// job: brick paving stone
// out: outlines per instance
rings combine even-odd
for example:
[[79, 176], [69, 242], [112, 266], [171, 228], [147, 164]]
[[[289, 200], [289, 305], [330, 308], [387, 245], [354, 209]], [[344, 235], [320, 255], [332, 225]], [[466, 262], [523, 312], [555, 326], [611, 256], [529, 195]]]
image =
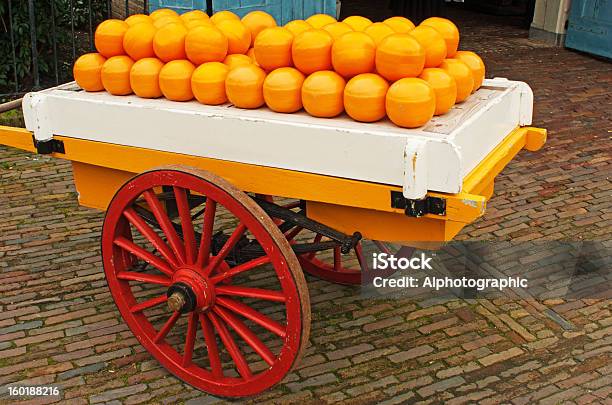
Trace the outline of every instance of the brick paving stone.
[[415, 393], [411, 392], [406, 392], [406, 393], [396, 396], [393, 397], [389, 399], [379, 402], [379, 405], [389, 405], [404, 404], [414, 402]]
[[536, 340], [536, 337], [528, 331], [525, 327], [521, 325], [510, 316], [506, 314], [500, 314], [498, 319], [500, 319], [509, 326], [512, 330], [518, 334], [528, 342], [532, 342]]
[[513, 357], [518, 356], [524, 353], [522, 349], [515, 347], [509, 349], [498, 353], [492, 354], [481, 359], [478, 361], [485, 366], [488, 366], [495, 363], [507, 360]]
[[505, 378], [527, 371], [538, 369], [540, 368], [542, 364], [535, 360], [530, 361], [515, 367], [510, 368], [501, 372], [500, 376]]
[[446, 391], [452, 388], [459, 386], [464, 383], [465, 383], [465, 379], [462, 377], [456, 376], [451, 378], [445, 379], [424, 387], [417, 390], [417, 392], [421, 397], [425, 398], [439, 392]]
[[[5, 347], [10, 347], [15, 339], [24, 337], [26, 335], [24, 331], [17, 331], [17, 332], [2, 334], [4, 335], [0, 335], [0, 342], [5, 344], [7, 346]], [[3, 348], [6, 346], [0, 346]]]
[[322, 364], [318, 364], [310, 367], [301, 369], [298, 373], [303, 377], [308, 377], [328, 372], [333, 371], [350, 366], [351, 362], [345, 358], [327, 362]]
[[583, 361], [586, 359], [592, 358], [592, 357], [604, 355], [608, 353], [612, 352], [612, 347], [608, 346], [604, 347], [602, 347], [597, 349], [585, 352], [581, 354], [575, 356], [579, 361]]
[[[372, 301], [362, 299], [354, 288], [330, 284], [308, 276], [313, 316], [311, 340], [303, 363], [278, 386], [247, 403], [443, 403], [610, 403], [612, 399], [612, 303], [609, 298], [573, 300], [555, 296], [537, 303], [520, 300], [466, 300], [432, 297], [420, 302], [413, 300]], [[102, 213], [78, 206], [69, 162], [0, 147], [0, 387], [17, 381], [62, 385], [65, 402], [77, 404], [94, 402], [121, 403], [227, 403], [183, 384], [162, 368], [138, 343], [121, 319], [107, 290], [100, 260], [99, 235], [103, 219]], [[534, 125], [549, 129], [549, 143], [538, 153], [521, 152], [496, 179], [494, 195], [483, 218], [462, 230], [456, 239], [497, 240], [501, 254], [514, 255], [512, 248], [501, 248], [500, 239], [609, 240], [612, 233], [611, 166], [609, 147], [610, 64], [584, 54], [544, 45], [527, 38], [527, 30], [513, 24], [513, 17], [484, 16], [463, 11], [449, 10], [461, 30], [462, 48], [476, 50], [487, 63], [487, 77], [499, 76], [528, 82], [534, 90], [535, 106]], [[377, 2], [354, 0], [343, 2], [343, 12], [365, 14], [377, 21], [389, 16], [388, 10]], [[554, 260], [549, 251], [536, 250], [521, 259], [522, 266]], [[565, 330], [542, 312], [549, 308], [571, 323], [571, 330]], [[506, 271], [522, 271], [507, 264]], [[7, 401], [0, 390], [0, 404]]]
[[210, 405], [222, 403], [222, 401], [215, 397], [211, 396], [203, 396], [193, 399], [189, 400], [184, 403], [187, 405]]
[[41, 359], [39, 360], [35, 360], [27, 362], [24, 362], [7, 366], [0, 367], [0, 376], [10, 375], [30, 368], [38, 367], [49, 364], [46, 359]]
[[363, 326], [363, 331], [367, 333], [373, 331], [380, 329], [387, 328], [404, 322], [403, 318], [399, 316], [395, 316], [397, 317], [388, 318], [375, 322], [369, 323]]
[[83, 358], [83, 357], [88, 356], [94, 354], [93, 349], [89, 348], [84, 349], [72, 352], [65, 352], [52, 356], [52, 360], [59, 362], [66, 361], [70, 361]]
[[72, 378], [76, 376], [85, 375], [91, 374], [99, 371], [105, 368], [107, 366], [103, 363], [92, 364], [87, 366], [75, 368], [64, 372], [59, 374], [58, 377], [59, 380], [67, 380]]
[[592, 373], [586, 373], [569, 378], [560, 382], [558, 382], [555, 384], [561, 388], [566, 389], [571, 387], [575, 385], [581, 385], [594, 379], [600, 375], [594, 372]]
[[387, 347], [380, 349], [374, 350], [353, 356], [351, 359], [351, 363], [357, 364], [373, 360], [380, 357], [387, 356], [391, 354], [395, 353], [400, 350], [394, 346]]
[[397, 363], [403, 362], [425, 355], [434, 351], [432, 347], [428, 345], [425, 345], [417, 347], [408, 350], [392, 354], [388, 357], [392, 362]]
[[374, 349], [372, 345], [365, 343], [357, 345], [327, 353], [326, 355], [330, 360], [334, 360], [356, 355]]
[[322, 397], [319, 398], [326, 403], [337, 403], [342, 401], [346, 399], [347, 395], [342, 392], [336, 392], [329, 394], [320, 396]]
[[100, 354], [96, 354], [92, 356], [80, 358], [74, 362], [79, 366], [83, 366], [94, 363], [107, 361], [110, 360], [129, 355], [132, 349], [126, 348], [119, 350]]
[[552, 405], [567, 402], [572, 399], [584, 393], [584, 389], [578, 386], [576, 386], [559, 393], [558, 393], [546, 398], [540, 400], [540, 404], [545, 405]]
[[457, 366], [444, 369], [439, 371], [436, 375], [437, 377], [442, 379], [450, 377], [461, 374], [468, 373], [472, 371], [476, 370], [481, 367], [475, 362], [471, 362], [461, 366]]
[[16, 347], [18, 348], [4, 350], [0, 351], [0, 359], [6, 359], [11, 357], [18, 356], [22, 355], [26, 353], [26, 348], [24, 347]]
[[357, 397], [375, 389], [379, 388], [383, 388], [387, 386], [399, 382], [395, 376], [389, 376], [384, 378], [380, 379], [364, 384], [346, 390], [346, 393], [353, 397]]
[[394, 396], [394, 397], [401, 393], [409, 390], [412, 391], [416, 388], [424, 386], [432, 383], [433, 381], [432, 377], [428, 376], [424, 376], [415, 379], [403, 382], [385, 389], [384, 392], [389, 395]]
[[332, 373], [326, 373], [326, 374], [315, 376], [299, 382], [291, 383], [287, 384], [287, 387], [293, 392], [301, 391], [301, 390], [323, 385], [326, 385], [337, 381], [337, 377]]
[[490, 389], [486, 389], [484, 390], [475, 392], [462, 396], [450, 399], [451, 400], [446, 401], [446, 404], [451, 405], [456, 405], [468, 403], [477, 403], [483, 399], [492, 395], [496, 392]]
[[476, 339], [480, 336], [475, 332], [468, 332], [467, 334], [460, 335], [453, 337], [448, 337], [433, 343], [436, 348], [440, 350], [443, 349], [447, 349], [447, 348], [460, 346], [466, 342], [470, 342]]
[[116, 399], [121, 398], [135, 394], [143, 391], [148, 387], [144, 384], [136, 384], [138, 385], [129, 386], [117, 389], [111, 390], [101, 394], [95, 395], [90, 398], [90, 402], [93, 404], [97, 403], [110, 401]]
[[446, 328], [457, 323], [459, 318], [453, 317], [452, 318], [448, 318], [440, 321], [425, 325], [419, 328], [418, 331], [423, 334], [428, 334], [435, 331], [442, 330], [446, 330]]
[[63, 323], [70, 320], [85, 317], [85, 316], [95, 314], [96, 310], [92, 308], [93, 309], [88, 309], [73, 311], [61, 315], [49, 317], [45, 320], [45, 325], [52, 325], [58, 323]]
[[604, 387], [592, 392], [594, 395], [600, 398], [604, 399], [608, 398], [609, 399], [612, 394], [612, 388], [611, 386], [607, 386], [605, 387]]
[[10, 333], [22, 330], [27, 330], [35, 328], [38, 328], [42, 325], [42, 321], [30, 321], [32, 322], [27, 322], [19, 323], [0, 329], [0, 335], [4, 335]]
[[460, 325], [448, 328], [445, 329], [445, 333], [451, 336], [455, 336], [471, 331], [481, 330], [487, 327], [487, 323], [483, 320], [479, 320], [474, 322], [464, 323]]
[[416, 319], [420, 317], [426, 317], [443, 313], [445, 313], [449, 310], [446, 307], [442, 306], [434, 306], [432, 307], [427, 308], [420, 310], [414, 311], [407, 315], [406, 320], [411, 320]]
[[480, 348], [481, 347], [496, 343], [505, 339], [501, 336], [496, 334], [495, 335], [491, 335], [480, 338], [466, 343], [462, 345], [463, 349], [468, 351]]
[[603, 387], [612, 385], [612, 377], [611, 375], [607, 375], [597, 379], [589, 381], [583, 384], [582, 385], [588, 389], [592, 390], [596, 390]]

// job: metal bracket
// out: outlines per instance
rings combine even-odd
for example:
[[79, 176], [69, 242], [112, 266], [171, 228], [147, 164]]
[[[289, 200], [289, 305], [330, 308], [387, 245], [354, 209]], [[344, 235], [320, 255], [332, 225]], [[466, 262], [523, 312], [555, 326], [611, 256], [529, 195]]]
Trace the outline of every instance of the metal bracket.
[[51, 138], [46, 140], [37, 140], [34, 135], [32, 137], [34, 146], [37, 150], [37, 153], [42, 154], [60, 153], [65, 154], [65, 150], [63, 141]]
[[427, 197], [423, 199], [408, 199], [404, 197], [402, 192], [398, 191], [391, 191], [391, 208], [405, 209], [405, 215], [413, 217], [421, 217], [427, 214], [441, 215], [442, 216], [446, 215], [446, 199], [435, 197]]
[[348, 254], [357, 244], [362, 239], [362, 235], [358, 231], [351, 235], [347, 235], [325, 225], [311, 219], [307, 218], [304, 214], [295, 212], [288, 209], [267, 201], [260, 198], [254, 198], [255, 202], [269, 215], [273, 218], [277, 218], [292, 224], [312, 231], [332, 239], [333, 243], [330, 247], [332, 248], [336, 245], [340, 245], [342, 254]]

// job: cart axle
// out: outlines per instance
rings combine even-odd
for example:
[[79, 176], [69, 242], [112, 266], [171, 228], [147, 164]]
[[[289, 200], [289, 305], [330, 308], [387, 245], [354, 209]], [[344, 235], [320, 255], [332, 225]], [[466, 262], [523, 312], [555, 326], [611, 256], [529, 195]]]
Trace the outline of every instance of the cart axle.
[[186, 303], [185, 297], [182, 293], [178, 292], [173, 292], [168, 298], [167, 303], [170, 310], [175, 312], [178, 311], [182, 311], [182, 310]]

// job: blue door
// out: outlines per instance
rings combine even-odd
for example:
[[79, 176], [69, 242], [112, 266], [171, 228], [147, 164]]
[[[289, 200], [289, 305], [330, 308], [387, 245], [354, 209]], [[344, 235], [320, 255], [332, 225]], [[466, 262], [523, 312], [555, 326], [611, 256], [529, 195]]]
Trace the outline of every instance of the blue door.
[[[250, 12], [256, 10], [266, 11], [276, 19], [279, 25], [283, 25], [292, 20], [297, 19], [304, 19], [314, 14], [323, 13], [331, 15], [335, 17], [336, 13], [336, 0], [212, 0], [213, 13], [220, 10], [229, 10], [237, 14], [241, 17]], [[153, 11], [159, 8], [169, 8], [181, 13], [195, 9], [206, 10], [206, 0], [149, 0], [149, 11]]]
[[565, 45], [566, 47], [610, 58], [612, 58], [612, 0], [573, 0], [571, 6], [569, 21]]
[[225, 10], [229, 10], [237, 14], [242, 17], [250, 11], [259, 10], [265, 11], [272, 15], [281, 26], [292, 20], [306, 18], [314, 14], [321, 13], [329, 14], [335, 17], [336, 11], [336, 0], [213, 0], [213, 11]]
[[174, 10], [181, 14], [185, 12], [197, 9], [201, 10], [206, 11], [206, 0], [149, 0], [149, 12], [155, 11], [156, 9], [163, 8], [169, 8]]

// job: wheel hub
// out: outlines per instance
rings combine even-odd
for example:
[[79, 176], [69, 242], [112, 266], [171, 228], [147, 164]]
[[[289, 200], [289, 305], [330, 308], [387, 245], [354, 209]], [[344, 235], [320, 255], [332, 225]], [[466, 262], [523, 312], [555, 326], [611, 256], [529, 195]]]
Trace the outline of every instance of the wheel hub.
[[168, 298], [167, 303], [170, 310], [185, 313], [195, 311], [200, 312], [204, 312], [210, 309], [213, 305], [215, 296], [213, 286], [207, 277], [202, 276], [197, 269], [189, 267], [184, 267], [176, 271], [172, 279], [172, 284], [168, 289], [166, 295]]

